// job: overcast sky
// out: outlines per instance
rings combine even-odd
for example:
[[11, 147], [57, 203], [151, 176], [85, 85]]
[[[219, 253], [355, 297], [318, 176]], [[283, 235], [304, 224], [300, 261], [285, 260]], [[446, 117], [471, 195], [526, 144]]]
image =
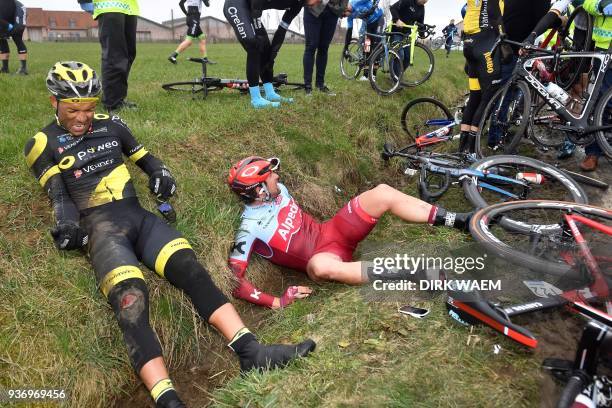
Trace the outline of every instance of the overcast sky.
[[[465, 1], [463, 0], [430, 0], [426, 5], [426, 15], [425, 22], [429, 24], [433, 24], [437, 26], [437, 31], [440, 31], [448, 22], [453, 17], [457, 22], [461, 19], [460, 14], [460, 10]], [[141, 15], [146, 18], [159, 22], [171, 19], [171, 11], [173, 8], [175, 18], [183, 16], [178, 5], [178, 0], [139, 0]], [[19, 0], [28, 7], [40, 7], [49, 10], [80, 10], [77, 0]], [[202, 15], [212, 15], [219, 18], [224, 19], [222, 11], [223, 0], [210, 0], [212, 6], [204, 11]], [[270, 12], [265, 12], [263, 21], [269, 28], [274, 27], [278, 24], [278, 17]], [[298, 31], [301, 26], [296, 18], [291, 28]], [[389, 0], [381, 0], [381, 4], [389, 3]], [[391, 5], [396, 0], [390, 0]]]

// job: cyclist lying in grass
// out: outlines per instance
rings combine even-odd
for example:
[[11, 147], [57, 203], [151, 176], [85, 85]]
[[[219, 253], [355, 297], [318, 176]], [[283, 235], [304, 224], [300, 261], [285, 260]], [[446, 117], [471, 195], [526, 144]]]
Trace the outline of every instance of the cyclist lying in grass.
[[353, 262], [353, 253], [358, 243], [367, 237], [383, 214], [389, 212], [408, 222], [429, 224], [435, 226], [443, 225], [465, 230], [471, 213], [454, 213], [407, 195], [387, 185], [382, 184], [355, 197], [348, 203], [331, 219], [323, 223], [319, 223], [301, 209], [283, 184], [279, 183], [279, 176], [276, 172], [280, 164], [279, 158], [266, 159], [252, 155], [236, 163], [230, 170], [228, 181], [231, 190], [239, 196], [245, 204], [241, 223], [229, 256], [229, 264], [239, 283], [232, 295], [258, 305], [276, 308], [287, 306], [296, 299], [305, 298], [311, 293], [311, 288], [302, 286], [290, 286], [280, 298], [263, 292], [251, 284], [245, 277], [248, 261], [252, 251], [279, 265], [303, 271], [314, 281], [334, 281], [356, 285], [366, 283], [369, 279], [362, 274], [360, 261]]

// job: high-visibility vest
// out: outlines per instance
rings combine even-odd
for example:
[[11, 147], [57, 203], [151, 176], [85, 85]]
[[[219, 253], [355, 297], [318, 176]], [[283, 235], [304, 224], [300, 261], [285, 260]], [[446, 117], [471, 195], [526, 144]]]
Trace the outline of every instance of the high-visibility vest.
[[139, 15], [140, 13], [139, 6], [137, 0], [93, 0], [94, 7], [94, 11], [93, 18], [95, 19], [101, 14], [114, 12], [118, 13], [122, 13], [128, 15]]
[[612, 39], [612, 16], [604, 17], [598, 9], [599, 0], [585, 0], [583, 6], [586, 11], [594, 17], [592, 38], [597, 48], [608, 49], [608, 48]]

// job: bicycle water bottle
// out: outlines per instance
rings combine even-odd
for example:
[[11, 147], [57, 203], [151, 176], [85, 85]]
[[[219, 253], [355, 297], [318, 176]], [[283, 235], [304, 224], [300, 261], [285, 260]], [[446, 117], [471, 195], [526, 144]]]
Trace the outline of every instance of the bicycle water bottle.
[[369, 37], [366, 37], [364, 41], [364, 50], [366, 53], [370, 52], [370, 47], [371, 41]]
[[546, 89], [551, 95], [551, 96], [560, 102], [565, 105], [569, 100], [569, 95], [560, 87], [556, 84], [550, 81], [546, 87]]
[[518, 180], [523, 180], [531, 183], [538, 184], [542, 184], [546, 181], [545, 177], [541, 174], [540, 173], [526, 172], [520, 172], [516, 174], [515, 178]]

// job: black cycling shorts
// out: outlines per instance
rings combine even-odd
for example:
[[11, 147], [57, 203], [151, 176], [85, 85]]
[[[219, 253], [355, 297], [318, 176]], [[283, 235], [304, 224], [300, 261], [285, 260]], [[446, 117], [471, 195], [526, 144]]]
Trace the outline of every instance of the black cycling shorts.
[[187, 28], [187, 32], [186, 36], [194, 39], [198, 39], [205, 38], [205, 35], [201, 29], [200, 24], [200, 20], [201, 16], [198, 11], [197, 7], [189, 7], [187, 16], [186, 20]]
[[139, 268], [140, 262], [163, 277], [166, 263], [171, 255], [180, 249], [191, 248], [187, 242], [178, 231], [158, 217], [140, 206], [137, 199], [132, 197], [84, 210], [81, 214], [80, 224], [87, 232], [89, 236], [89, 256], [95, 272], [97, 281], [105, 296], [109, 294], [111, 288], [123, 280], [131, 278], [144, 278]]
[[498, 35], [494, 30], [484, 30], [478, 33], [469, 35], [465, 35], [463, 52], [466, 60], [466, 70], [469, 80], [469, 89], [472, 91], [484, 90], [500, 82], [501, 74], [501, 53], [498, 48], [494, 54], [490, 54]]

